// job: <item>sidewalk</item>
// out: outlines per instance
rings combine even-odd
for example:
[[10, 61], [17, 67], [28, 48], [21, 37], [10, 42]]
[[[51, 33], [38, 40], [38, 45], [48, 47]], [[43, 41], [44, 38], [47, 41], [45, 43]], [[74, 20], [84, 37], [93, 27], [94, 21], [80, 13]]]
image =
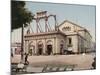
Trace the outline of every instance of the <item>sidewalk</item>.
[[[38, 65], [54, 64], [59, 64], [64, 65], [71, 64], [69, 65], [73, 64], [71, 65], [76, 64], [77, 65], [76, 70], [81, 69], [90, 69], [93, 67], [91, 65], [93, 61], [94, 55], [89, 54], [87, 55], [61, 55], [47, 56], [29, 56], [28, 59], [29, 62], [32, 67], [34, 67]], [[19, 63], [20, 61], [20, 56], [16, 55], [18, 56], [14, 56], [11, 60], [12, 63]]]

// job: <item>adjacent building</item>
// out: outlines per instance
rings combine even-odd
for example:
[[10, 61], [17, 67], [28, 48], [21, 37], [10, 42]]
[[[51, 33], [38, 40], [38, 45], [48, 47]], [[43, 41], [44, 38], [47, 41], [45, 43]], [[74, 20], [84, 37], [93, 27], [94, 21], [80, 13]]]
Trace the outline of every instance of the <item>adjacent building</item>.
[[13, 43], [11, 43], [11, 53], [14, 55], [20, 55], [21, 53], [21, 43], [17, 42]]

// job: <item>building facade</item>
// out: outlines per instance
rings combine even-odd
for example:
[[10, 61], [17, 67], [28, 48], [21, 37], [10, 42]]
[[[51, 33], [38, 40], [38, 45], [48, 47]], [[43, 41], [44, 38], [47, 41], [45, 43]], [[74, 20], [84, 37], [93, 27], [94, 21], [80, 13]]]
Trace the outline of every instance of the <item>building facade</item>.
[[15, 42], [16, 43], [11, 43], [11, 51], [13, 55], [20, 55], [21, 53], [21, 43]]
[[61, 54], [63, 54], [65, 50], [71, 51], [75, 53], [85, 53], [91, 51], [91, 44], [92, 38], [88, 30], [87, 29], [76, 24], [67, 20], [66, 20], [58, 26], [56, 26], [56, 31], [47, 32], [35, 33], [29, 33], [24, 36], [24, 52], [29, 53], [31, 55], [46, 55], [44, 54], [48, 55]]

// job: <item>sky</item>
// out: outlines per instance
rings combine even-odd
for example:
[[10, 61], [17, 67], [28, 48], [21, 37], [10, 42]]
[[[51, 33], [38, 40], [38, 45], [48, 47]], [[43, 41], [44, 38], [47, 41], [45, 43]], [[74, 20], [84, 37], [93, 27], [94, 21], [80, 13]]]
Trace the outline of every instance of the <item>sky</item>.
[[[29, 1], [31, 2], [27, 1], [26, 4], [25, 8], [28, 8], [26, 9], [32, 12], [32, 14], [36, 14], [36, 12], [41, 11], [48, 11], [48, 14], [53, 14], [57, 16], [57, 19], [58, 25], [62, 23], [64, 20], [68, 20], [73, 22], [81, 26], [86, 28], [88, 31], [89, 29], [89, 31], [93, 38], [93, 41], [95, 41], [95, 25], [96, 27], [95, 23], [96, 25], [95, 21], [96, 23], [95, 19], [96, 21], [95, 17], [96, 19], [95, 14], [96, 14], [95, 10], [96, 10], [95, 6], [91, 5], [81, 5], [65, 4], [49, 3], [33, 2]], [[21, 29], [20, 29], [13, 31], [12, 36], [12, 40], [13, 42], [18, 41], [18, 42], [21, 41], [20, 38], [21, 32], [20, 34]], [[36, 29], [35, 31], [36, 28], [36, 24], [35, 21], [32, 21], [30, 25], [34, 31], [35, 33]], [[54, 26], [54, 24], [53, 20], [54, 22], [53, 18], [50, 18], [49, 23], [53, 29]], [[43, 24], [43, 22], [39, 22], [42, 24]], [[43, 25], [42, 28], [43, 29], [44, 29]], [[17, 36], [17, 40], [16, 38]]]

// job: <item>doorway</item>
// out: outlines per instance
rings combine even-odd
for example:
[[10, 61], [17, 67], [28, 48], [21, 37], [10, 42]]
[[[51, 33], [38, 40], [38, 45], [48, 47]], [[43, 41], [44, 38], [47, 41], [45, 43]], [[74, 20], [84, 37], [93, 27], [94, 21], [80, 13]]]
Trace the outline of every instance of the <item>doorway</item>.
[[52, 45], [47, 45], [47, 55], [51, 55], [52, 53]]
[[44, 45], [40, 44], [38, 46], [38, 55], [42, 55], [43, 53], [43, 46]]
[[60, 54], [63, 54], [63, 44], [61, 44], [60, 47]]

